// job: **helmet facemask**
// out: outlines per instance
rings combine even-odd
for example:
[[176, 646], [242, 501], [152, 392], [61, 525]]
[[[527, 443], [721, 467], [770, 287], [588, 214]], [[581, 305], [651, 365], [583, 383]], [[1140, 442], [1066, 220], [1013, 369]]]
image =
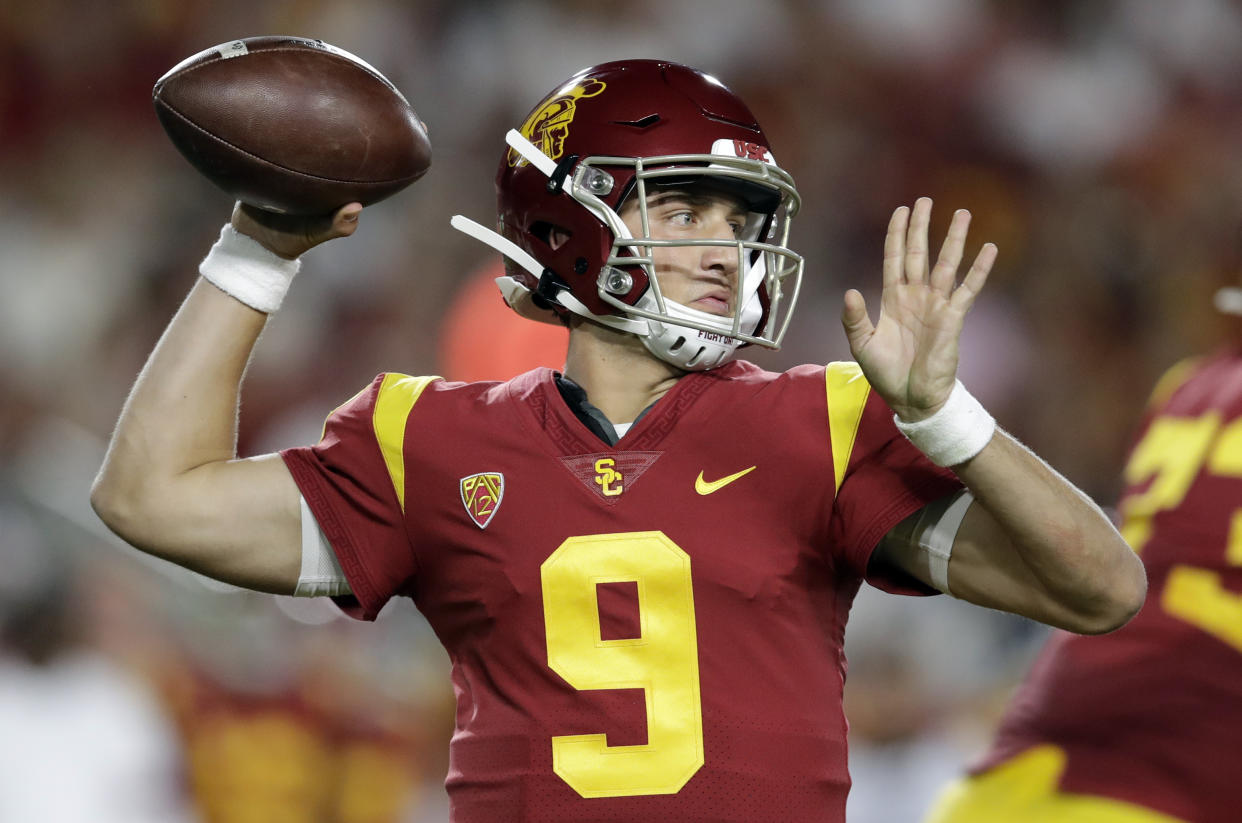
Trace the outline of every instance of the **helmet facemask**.
[[[798, 296], [803, 265], [801, 257], [787, 248], [790, 220], [799, 203], [789, 176], [772, 164], [756, 160], [710, 155], [684, 155], [619, 161], [634, 166], [632, 190], [621, 202], [635, 204], [639, 226], [635, 234], [617, 212], [600, 203], [588, 205], [614, 234], [611, 252], [598, 276], [599, 297], [622, 314], [645, 323], [644, 345], [656, 356], [685, 370], [711, 369], [730, 360], [740, 345], [751, 344], [778, 349]], [[656, 249], [674, 247], [723, 247], [737, 254], [729, 315], [720, 315], [679, 304], [664, 295], [657, 273]], [[746, 221], [734, 239], [653, 239], [648, 208], [648, 196], [667, 190], [718, 193], [746, 204]], [[594, 164], [618, 164], [618, 158], [588, 158], [580, 167], [582, 180], [594, 180], [603, 171]], [[645, 272], [646, 289], [632, 304], [625, 301], [635, 280], [630, 273], [637, 266]]]

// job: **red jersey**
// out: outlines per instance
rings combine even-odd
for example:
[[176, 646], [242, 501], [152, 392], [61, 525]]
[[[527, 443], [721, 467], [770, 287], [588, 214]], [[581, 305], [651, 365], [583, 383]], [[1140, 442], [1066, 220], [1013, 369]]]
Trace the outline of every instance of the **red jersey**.
[[1150, 588], [1144, 609], [1126, 626], [1110, 635], [1086, 638], [1058, 631], [1045, 649], [1003, 720], [998, 739], [976, 773], [1039, 743], [1053, 743], [1066, 751], [1067, 763], [1060, 785], [1062, 791], [1112, 797], [1198, 823], [1232, 823], [1239, 819], [1239, 781], [1242, 777], [1242, 513], [1242, 351], [1229, 351], [1203, 362], [1176, 366], [1159, 384], [1125, 471], [1126, 489], [1121, 501], [1122, 533], [1144, 560]]
[[[345, 607], [355, 617], [372, 618], [394, 594], [412, 597], [450, 654], [458, 710], [447, 781], [455, 821], [843, 821], [848, 781], [842, 696], [845, 619], [877, 541], [905, 516], [960, 486], [954, 475], [931, 464], [895, 430], [890, 410], [871, 392], [856, 365], [806, 366], [778, 375], [741, 362], [684, 377], [611, 448], [585, 428], [558, 392], [553, 371], [541, 368], [504, 383], [453, 383], [388, 373], [331, 416], [320, 444], [283, 453], [285, 460], [335, 551], [355, 596]], [[874, 581], [891, 590], [918, 590], [911, 580]]]

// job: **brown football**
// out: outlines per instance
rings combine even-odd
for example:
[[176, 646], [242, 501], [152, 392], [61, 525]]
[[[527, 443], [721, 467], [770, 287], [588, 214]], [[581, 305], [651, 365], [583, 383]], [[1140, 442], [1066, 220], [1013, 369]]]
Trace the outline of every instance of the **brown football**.
[[418, 180], [430, 166], [431, 150], [424, 126], [402, 94], [385, 77], [361, 59], [321, 41], [293, 37], [267, 36], [232, 41], [193, 55], [169, 70], [154, 86], [153, 99], [158, 118], [177, 149], [199, 171], [234, 198], [273, 211], [295, 214], [326, 214], [353, 200], [369, 206]]

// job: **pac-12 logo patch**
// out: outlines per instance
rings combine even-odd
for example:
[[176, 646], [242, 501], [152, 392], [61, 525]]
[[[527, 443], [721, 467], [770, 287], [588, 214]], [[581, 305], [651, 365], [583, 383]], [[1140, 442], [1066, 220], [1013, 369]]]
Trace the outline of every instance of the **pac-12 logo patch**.
[[486, 528], [498, 509], [503, 497], [504, 485], [503, 473], [495, 472], [484, 472], [465, 477], [460, 480], [460, 494], [465, 509], [479, 528]]

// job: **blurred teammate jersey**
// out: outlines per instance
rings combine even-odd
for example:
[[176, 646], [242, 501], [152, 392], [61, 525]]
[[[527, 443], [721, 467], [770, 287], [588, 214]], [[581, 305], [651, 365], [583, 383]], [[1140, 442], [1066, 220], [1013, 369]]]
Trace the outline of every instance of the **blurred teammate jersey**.
[[1203, 360], [1187, 361], [1171, 369], [1158, 384], [1127, 463], [1121, 503], [1122, 533], [1145, 562], [1150, 585], [1143, 610], [1123, 629], [1097, 638], [1057, 632], [1043, 651], [1006, 714], [994, 746], [971, 772], [979, 774], [1039, 744], [1053, 744], [1066, 754], [1059, 785], [1062, 792], [1112, 797], [1197, 823], [1233, 823], [1239, 819], [1239, 782], [1242, 778], [1242, 534], [1242, 349], [1231, 348]]

